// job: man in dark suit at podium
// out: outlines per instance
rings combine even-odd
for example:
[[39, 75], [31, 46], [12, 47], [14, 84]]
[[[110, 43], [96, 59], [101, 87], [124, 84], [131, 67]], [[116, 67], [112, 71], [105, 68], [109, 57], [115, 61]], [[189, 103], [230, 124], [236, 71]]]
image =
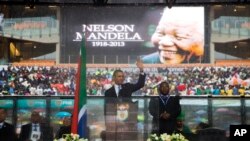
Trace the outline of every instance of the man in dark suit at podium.
[[134, 92], [140, 89], [144, 86], [145, 82], [146, 75], [145, 74], [143, 71], [143, 69], [144, 67], [142, 62], [139, 58], [136, 63], [137, 67], [139, 68], [140, 72], [139, 78], [136, 84], [126, 83], [124, 84], [125, 77], [123, 71], [121, 70], [115, 70], [113, 74], [113, 79], [114, 85], [105, 92], [105, 98], [130, 98], [133, 92]]
[[16, 135], [14, 126], [10, 124], [5, 122], [6, 117], [7, 115], [7, 111], [5, 109], [1, 108], [0, 109], [0, 140], [3, 141], [17, 141], [17, 137]]
[[40, 115], [38, 111], [32, 111], [31, 116], [31, 123], [24, 125], [21, 128], [21, 132], [19, 137], [19, 141], [51, 141], [53, 140], [52, 131], [50, 127], [45, 125], [46, 124], [41, 124], [41, 119]]
[[106, 132], [103, 132], [102, 135], [103, 140], [135, 140], [137, 139], [135, 135], [137, 135], [137, 127], [135, 127], [137, 122], [137, 116], [138, 106], [136, 102], [132, 102], [131, 97], [133, 92], [134, 92], [140, 89], [144, 86], [145, 82], [146, 75], [143, 71], [143, 64], [142, 62], [139, 58], [136, 63], [136, 64], [140, 71], [139, 78], [136, 84], [128, 83], [124, 83], [125, 77], [123, 71], [119, 70], [115, 70], [113, 74], [113, 81], [114, 83], [112, 87], [105, 92], [105, 109], [104, 109], [106, 128]]

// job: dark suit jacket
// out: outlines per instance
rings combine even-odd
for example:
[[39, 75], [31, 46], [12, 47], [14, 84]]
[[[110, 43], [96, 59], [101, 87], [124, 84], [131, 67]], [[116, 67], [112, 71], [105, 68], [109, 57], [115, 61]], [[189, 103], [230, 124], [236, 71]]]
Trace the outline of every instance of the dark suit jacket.
[[64, 134], [70, 134], [71, 132], [71, 126], [61, 126], [57, 132], [56, 135], [55, 139], [56, 138], [57, 139], [62, 138]]
[[107, 110], [111, 108], [113, 112], [114, 112], [117, 110], [112, 107], [116, 107], [116, 105], [119, 101], [119, 103], [124, 102], [130, 102], [132, 93], [138, 90], [144, 86], [145, 82], [146, 74], [142, 75], [141, 73], [137, 82], [137, 83], [134, 84], [130, 83], [126, 83], [121, 85], [121, 90], [119, 91], [118, 98], [115, 89], [115, 87], [113, 86], [105, 92], [105, 108], [104, 110], [106, 116], [108, 111], [110, 110]]
[[145, 75], [140, 74], [139, 77], [138, 82], [136, 84], [126, 83], [121, 85], [122, 88], [121, 89], [119, 93], [118, 97], [117, 97], [114, 86], [113, 86], [105, 92], [105, 98], [130, 98], [133, 92], [137, 91], [138, 90], [144, 86], [145, 82], [146, 75], [144, 74]]
[[[40, 125], [41, 136], [39, 141], [53, 141], [53, 138], [52, 131], [51, 127], [41, 124]], [[21, 132], [19, 136], [19, 141], [29, 141], [32, 130], [32, 125], [30, 122], [29, 124], [23, 125], [21, 128]]]
[[[181, 107], [179, 101], [180, 98], [177, 96], [171, 96], [166, 104], [163, 103], [159, 96], [157, 97], [152, 97], [149, 103], [149, 111], [152, 116], [153, 116], [152, 125], [153, 123], [153, 128], [152, 132], [155, 133], [160, 134], [165, 133], [172, 134], [176, 127], [176, 123], [177, 117], [180, 113], [181, 111]], [[161, 113], [165, 113], [163, 112], [165, 111], [170, 114], [170, 118], [166, 120], [167, 119], [164, 119], [160, 118]]]
[[[137, 116], [137, 112], [134, 111], [136, 111], [138, 106], [136, 102], [132, 102], [131, 97], [132, 93], [138, 90], [143, 87], [145, 83], [145, 79], [146, 75], [144, 74], [145, 75], [140, 74], [138, 81], [136, 84], [126, 83], [121, 85], [121, 89], [119, 93], [118, 97], [117, 97], [114, 86], [113, 86], [105, 92], [105, 106], [104, 110], [106, 127], [106, 131], [102, 132], [102, 138], [104, 141], [107, 140], [128, 140], [128, 139], [124, 137], [133, 137], [136, 141], [137, 134], [137, 132], [135, 136], [132, 131], [131, 134], [126, 133], [125, 128], [131, 128], [130, 132], [131, 131], [136, 129], [135, 128], [134, 126], [136, 125], [134, 122], [137, 122]], [[128, 110], [128, 117], [126, 121], [119, 122], [116, 118], [117, 114], [118, 105], [128, 105], [129, 109], [125, 109]], [[124, 128], [123, 132], [118, 132], [118, 128], [123, 128], [124, 126]], [[121, 127], [119, 123], [123, 123]], [[129, 124], [134, 123], [133, 125]], [[135, 113], [136, 113], [136, 114], [132, 114]]]
[[14, 126], [8, 123], [4, 122], [4, 123], [1, 129], [0, 130], [0, 140], [3, 141], [17, 141], [17, 137], [16, 135]]

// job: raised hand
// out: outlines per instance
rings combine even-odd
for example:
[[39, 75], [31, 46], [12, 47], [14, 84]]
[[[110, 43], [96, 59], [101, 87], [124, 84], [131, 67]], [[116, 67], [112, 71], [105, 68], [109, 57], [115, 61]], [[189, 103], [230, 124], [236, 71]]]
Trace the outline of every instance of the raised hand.
[[136, 66], [141, 70], [139, 71], [143, 71], [144, 67], [144, 66], [142, 61], [139, 57], [136, 62]]

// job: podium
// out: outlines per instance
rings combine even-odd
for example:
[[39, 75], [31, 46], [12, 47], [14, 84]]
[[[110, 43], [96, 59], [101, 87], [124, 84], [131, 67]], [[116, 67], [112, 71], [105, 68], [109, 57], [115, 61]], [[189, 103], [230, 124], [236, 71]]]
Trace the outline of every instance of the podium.
[[126, 99], [119, 100], [115, 99], [109, 99], [109, 100], [105, 102], [105, 122], [106, 126], [105, 139], [103, 140], [110, 141], [115, 141], [113, 140], [120, 141], [137, 141], [138, 139], [137, 119], [138, 111], [138, 102], [132, 102], [132, 100]]

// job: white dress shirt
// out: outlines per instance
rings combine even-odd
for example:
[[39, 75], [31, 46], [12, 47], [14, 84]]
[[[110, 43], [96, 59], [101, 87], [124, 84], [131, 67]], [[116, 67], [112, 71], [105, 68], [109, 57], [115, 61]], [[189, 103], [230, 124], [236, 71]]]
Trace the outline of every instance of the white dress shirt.
[[117, 97], [119, 96], [119, 92], [121, 89], [121, 85], [118, 85], [116, 84], [114, 85]]
[[[37, 124], [32, 123], [32, 131], [34, 131], [40, 132], [40, 126], [41, 125]], [[35, 130], [35, 129], [36, 129], [37, 130]]]
[[0, 125], [0, 129], [3, 127], [4, 123], [5, 122], [1, 122]]

